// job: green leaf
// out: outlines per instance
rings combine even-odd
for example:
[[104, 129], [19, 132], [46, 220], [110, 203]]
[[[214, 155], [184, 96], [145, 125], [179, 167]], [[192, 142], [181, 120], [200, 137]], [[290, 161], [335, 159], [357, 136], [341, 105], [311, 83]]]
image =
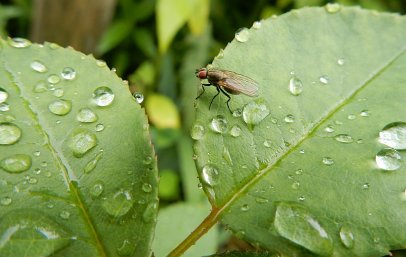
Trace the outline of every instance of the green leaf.
[[157, 172], [155, 156], [150, 141], [147, 119], [144, 112], [132, 97], [127, 85], [108, 69], [105, 63], [70, 49], [62, 48], [54, 44], [37, 45], [23, 39], [0, 41], [0, 209], [0, 256], [74, 256], [80, 255], [93, 256], [149, 256], [157, 210]]
[[129, 36], [133, 27], [133, 21], [124, 19], [125, 20], [119, 20], [112, 24], [104, 34], [98, 46], [97, 47], [97, 51], [99, 54], [103, 54], [109, 51], [115, 47]]
[[406, 119], [403, 109], [406, 87], [406, 17], [353, 8], [346, 8], [330, 3], [324, 8], [306, 8], [257, 23], [249, 30], [243, 30], [213, 62], [213, 67], [237, 72], [258, 82], [260, 95], [255, 98], [242, 95], [232, 95], [230, 103], [233, 114], [228, 111], [225, 97], [222, 93], [214, 100], [210, 111], [208, 105], [217, 92], [209, 86], [198, 102], [197, 118], [192, 128], [192, 136], [196, 141], [194, 146], [200, 178], [214, 210], [210, 217], [214, 220], [221, 216], [224, 223], [240, 236], [261, 246], [292, 256], [380, 256], [388, 254], [390, 250], [403, 248], [406, 243], [405, 224], [406, 206], [405, 199], [406, 177], [405, 152], [401, 150], [405, 141], [404, 123]]

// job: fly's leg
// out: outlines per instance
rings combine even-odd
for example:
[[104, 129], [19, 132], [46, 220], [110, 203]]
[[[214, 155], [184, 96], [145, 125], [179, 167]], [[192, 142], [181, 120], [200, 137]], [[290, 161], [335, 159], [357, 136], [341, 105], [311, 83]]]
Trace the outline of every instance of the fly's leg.
[[209, 107], [209, 111], [210, 109], [213, 101], [220, 93], [220, 89], [222, 91], [219, 86], [216, 86], [216, 89], [218, 93], [213, 97], [211, 101]]
[[200, 97], [205, 91], [204, 85], [205, 86], [210, 86], [211, 84], [210, 83], [204, 84], [202, 82], [201, 87], [202, 85], [202, 91], [195, 99], [196, 101], [199, 97], [200, 99]]
[[[231, 99], [230, 95], [223, 89], [219, 87], [217, 87], [219, 91], [220, 90], [224, 95], [226, 95], [228, 99], [226, 102], [228, 108], [231, 114], [232, 113], [233, 113], [230, 108], [229, 103]], [[218, 95], [217, 93], [216, 97]]]

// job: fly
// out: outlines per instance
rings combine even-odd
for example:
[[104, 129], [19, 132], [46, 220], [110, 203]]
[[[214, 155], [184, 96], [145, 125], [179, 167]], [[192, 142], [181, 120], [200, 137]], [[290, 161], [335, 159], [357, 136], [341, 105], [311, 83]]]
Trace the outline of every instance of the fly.
[[250, 78], [240, 74], [231, 71], [219, 69], [214, 69], [203, 68], [196, 70], [195, 74], [200, 80], [207, 79], [208, 83], [201, 83], [203, 91], [195, 98], [197, 99], [203, 94], [205, 90], [204, 86], [211, 86], [211, 85], [216, 87], [217, 93], [212, 99], [210, 103], [209, 110], [213, 101], [220, 93], [220, 92], [224, 94], [228, 99], [226, 103], [229, 110], [232, 112], [229, 105], [231, 98], [229, 94], [233, 94], [235, 95], [241, 93], [251, 97], [254, 97], [258, 95], [258, 83]]

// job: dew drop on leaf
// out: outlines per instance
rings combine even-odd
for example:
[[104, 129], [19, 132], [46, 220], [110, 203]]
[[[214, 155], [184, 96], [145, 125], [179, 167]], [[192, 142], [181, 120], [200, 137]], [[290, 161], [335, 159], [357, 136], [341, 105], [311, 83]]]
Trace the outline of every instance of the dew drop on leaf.
[[346, 226], [342, 226], [340, 229], [339, 233], [340, 239], [343, 245], [347, 248], [352, 248], [354, 245], [354, 236], [350, 228]]
[[128, 213], [132, 207], [134, 202], [134, 200], [130, 192], [126, 190], [120, 190], [105, 198], [102, 204], [103, 209], [110, 215], [114, 217], [120, 217]]
[[155, 220], [156, 219], [156, 215], [155, 215], [157, 211], [158, 205], [158, 203], [156, 202], [150, 202], [146, 207], [143, 213], [142, 218], [145, 223], [149, 223]]
[[101, 195], [104, 190], [104, 186], [102, 182], [97, 182], [97, 183], [93, 185], [90, 189], [90, 192], [91, 196], [95, 197], [99, 197]]
[[18, 48], [25, 48], [31, 45], [32, 44], [29, 40], [22, 38], [16, 37], [14, 38], [10, 38], [8, 41], [8, 42], [11, 47]]
[[194, 124], [191, 130], [191, 135], [192, 139], [197, 140], [198, 140], [202, 139], [205, 133], [205, 130], [203, 126], [199, 124]]
[[384, 170], [396, 170], [400, 168], [402, 160], [402, 158], [398, 151], [392, 148], [384, 148], [377, 153], [375, 158], [378, 167]]
[[406, 123], [404, 122], [394, 122], [385, 126], [379, 133], [379, 142], [397, 150], [402, 150], [406, 149]]
[[330, 157], [323, 157], [322, 161], [323, 163], [324, 164], [328, 166], [330, 166], [334, 164], [334, 160]]
[[3, 103], [7, 100], [9, 95], [5, 89], [1, 88], [0, 89], [0, 103]]
[[70, 100], [60, 99], [59, 99], [54, 101], [49, 104], [48, 108], [53, 114], [61, 116], [68, 114], [71, 110], [72, 106], [72, 102]]
[[85, 174], [86, 173], [90, 173], [93, 169], [94, 171], [94, 169], [99, 161], [102, 157], [103, 156], [103, 152], [98, 153], [95, 157], [96, 158], [94, 158], [87, 163], [84, 169]]
[[218, 171], [214, 166], [207, 164], [209, 165], [205, 165], [202, 170], [202, 179], [205, 184], [209, 186], [213, 186], [217, 185], [218, 181], [219, 172]]
[[105, 127], [104, 126], [102, 123], [100, 123], [96, 125], [95, 130], [97, 132], [103, 131]]
[[228, 127], [228, 123], [226, 119], [222, 115], [218, 115], [212, 119], [210, 126], [212, 130], [213, 131], [217, 133], [218, 133], [222, 134], [226, 132]]
[[114, 99], [114, 95], [115, 96], [110, 88], [108, 87], [102, 86], [104, 87], [99, 87], [94, 90], [93, 95], [93, 100], [95, 104], [102, 107], [111, 105]]
[[135, 243], [131, 243], [130, 240], [126, 240], [128, 239], [124, 240], [123, 240], [122, 244], [117, 248], [117, 254], [120, 256], [133, 256], [133, 254], [136, 248], [136, 244]]
[[246, 124], [251, 125], [256, 125], [263, 121], [269, 114], [270, 112], [266, 105], [262, 103], [251, 102], [245, 106], [243, 110], [243, 119]]
[[8, 103], [4, 102], [2, 103], [0, 103], [0, 111], [5, 112], [10, 110], [10, 107]]
[[249, 39], [250, 33], [248, 29], [246, 28], [240, 28], [240, 30], [239, 28], [235, 34], [235, 39], [239, 42], [247, 42]]
[[0, 205], [5, 206], [7, 206], [11, 204], [12, 202], [12, 198], [11, 198], [7, 196], [0, 199]]
[[287, 123], [293, 123], [295, 121], [295, 117], [291, 114], [289, 114], [285, 116], [284, 121]]
[[325, 5], [325, 8], [328, 13], [335, 13], [341, 10], [341, 5], [337, 3], [329, 3]]
[[337, 61], [338, 65], [343, 66], [345, 63], [345, 59], [341, 58], [340, 57]]
[[83, 108], [79, 110], [76, 116], [76, 119], [80, 122], [85, 123], [89, 123], [96, 122], [98, 119], [97, 115], [90, 109], [88, 108]]
[[295, 77], [294, 77], [290, 79], [289, 84], [289, 90], [292, 95], [296, 96], [300, 95], [303, 91], [303, 86], [302, 82], [299, 78]]
[[152, 192], [153, 188], [151, 184], [147, 183], [145, 183], [142, 185], [142, 189], [145, 193], [149, 193]]
[[141, 104], [144, 100], [144, 95], [142, 93], [136, 92], [133, 94], [133, 96], [138, 104]]
[[261, 21], [255, 21], [252, 26], [254, 29], [260, 29], [262, 25]]
[[324, 75], [320, 77], [319, 80], [322, 84], [327, 85], [329, 82], [329, 78], [326, 76]]
[[241, 133], [241, 129], [238, 125], [234, 125], [230, 130], [230, 135], [234, 137], [239, 137]]
[[65, 67], [62, 71], [61, 73], [61, 77], [66, 80], [71, 80], [75, 79], [76, 75], [76, 71], [73, 68], [69, 67]]
[[352, 137], [350, 135], [346, 134], [339, 134], [334, 137], [336, 141], [343, 143], [344, 143], [348, 144], [353, 142], [354, 141]]
[[31, 61], [30, 67], [35, 71], [41, 73], [47, 72], [48, 70], [48, 68], [40, 61], [36, 60], [32, 62]]
[[243, 204], [240, 209], [240, 210], [245, 212], [249, 210], [249, 205], [247, 204]]
[[62, 219], [67, 220], [68, 220], [71, 214], [70, 213], [70, 212], [63, 210], [65, 211], [61, 211], [59, 215]]
[[0, 145], [10, 145], [16, 143], [21, 137], [22, 133], [21, 129], [12, 123], [0, 123]]
[[33, 92], [38, 93], [42, 93], [47, 91], [48, 89], [44, 81], [41, 81], [39, 82], [34, 85]]
[[95, 135], [89, 131], [84, 129], [78, 129], [72, 133], [68, 144], [72, 152], [75, 157], [81, 157], [84, 155], [94, 147], [97, 145], [97, 139]]
[[52, 74], [48, 76], [47, 81], [52, 84], [56, 84], [60, 82], [60, 78], [59, 76], [55, 74]]

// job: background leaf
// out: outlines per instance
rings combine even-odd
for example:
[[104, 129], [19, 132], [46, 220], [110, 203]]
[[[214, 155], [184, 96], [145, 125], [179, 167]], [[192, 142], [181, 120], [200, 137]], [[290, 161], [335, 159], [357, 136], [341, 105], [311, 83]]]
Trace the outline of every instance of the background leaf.
[[1, 41], [0, 93], [1, 97], [0, 128], [0, 231], [1, 235], [0, 256], [22, 256], [28, 254], [34, 256], [72, 256], [85, 254], [89, 256], [149, 256], [158, 204], [157, 195], [157, 173], [155, 156], [150, 141], [147, 122], [144, 112], [132, 97], [126, 85], [103, 62], [69, 49], [62, 48], [54, 44], [36, 45], [22, 39]]
[[398, 165], [395, 171], [387, 171], [387, 166], [375, 161], [377, 154], [388, 146], [377, 141], [380, 130], [395, 121], [405, 121], [406, 117], [402, 109], [405, 94], [406, 42], [406, 21], [404, 17], [329, 4], [324, 8], [306, 8], [255, 24], [250, 30], [243, 30], [213, 62], [213, 66], [243, 74], [257, 81], [260, 86], [260, 97], [233, 96], [230, 104], [235, 113], [230, 114], [225, 103], [227, 99], [222, 95], [214, 100], [211, 111], [207, 110], [209, 102], [216, 92], [213, 88], [207, 90], [199, 100], [197, 117], [192, 129], [201, 181], [215, 210], [223, 214], [223, 221], [238, 235], [269, 249], [293, 256], [350, 256], [383, 256], [393, 249], [404, 248], [406, 225], [403, 218], [406, 208], [404, 201], [405, 177], [404, 153], [392, 149], [389, 154], [383, 155], [387, 164], [395, 161]]

